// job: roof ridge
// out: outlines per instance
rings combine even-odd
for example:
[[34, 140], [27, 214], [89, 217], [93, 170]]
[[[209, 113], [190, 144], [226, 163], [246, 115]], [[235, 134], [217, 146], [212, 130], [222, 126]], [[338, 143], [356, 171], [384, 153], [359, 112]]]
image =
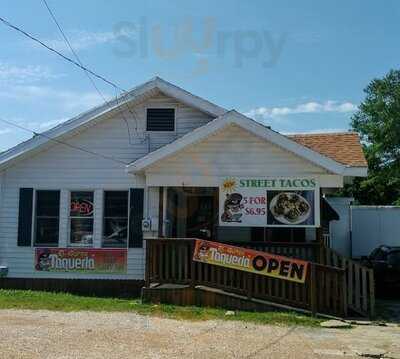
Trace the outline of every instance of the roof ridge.
[[297, 133], [287, 134], [286, 136], [290, 137], [301, 136], [317, 136], [336, 135], [360, 135], [355, 131], [349, 131], [345, 132], [327, 132], [309, 133]]

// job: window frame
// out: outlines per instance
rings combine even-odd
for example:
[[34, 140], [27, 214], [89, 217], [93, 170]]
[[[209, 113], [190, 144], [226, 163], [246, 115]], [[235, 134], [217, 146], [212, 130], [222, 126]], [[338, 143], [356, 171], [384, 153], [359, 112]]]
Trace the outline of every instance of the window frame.
[[[101, 238], [100, 242], [101, 244], [101, 248], [118, 249], [118, 248], [123, 249], [128, 249], [129, 247], [130, 224], [130, 212], [131, 199], [130, 190], [128, 189], [103, 189], [103, 193], [102, 197], [103, 201], [102, 212], [102, 219]], [[124, 217], [106, 217], [105, 214], [106, 197], [105, 194], [107, 192], [127, 192], [128, 197], [127, 210], [127, 231], [126, 246], [122, 247], [110, 247], [104, 246], [104, 238], [105, 222], [106, 218], [126, 218]]]
[[[44, 248], [48, 247], [53, 248], [58, 248], [60, 245], [60, 230], [61, 226], [60, 226], [62, 210], [61, 203], [62, 205], [61, 194], [61, 190], [59, 189], [35, 188], [33, 191], [33, 201], [32, 220], [31, 243], [31, 248]], [[58, 239], [57, 244], [48, 244], [50, 243], [42, 244], [36, 244], [37, 230], [37, 198], [38, 200], [37, 192], [43, 192], [48, 191], [59, 192], [59, 201], [58, 224]], [[54, 216], [47, 216], [46, 218], [57, 218]], [[46, 216], [41, 217], [43, 218]]]
[[[177, 110], [178, 110], [177, 106], [166, 106], [161, 104], [157, 104], [153, 105], [149, 104], [149, 105], [145, 107], [145, 131], [143, 131], [147, 134], [176, 134], [177, 132]], [[159, 131], [147, 130], [147, 113], [149, 109], [173, 109], [174, 111], [174, 130], [172, 131], [165, 131], [167, 130]]]
[[[95, 227], [96, 205], [95, 190], [93, 189], [70, 189], [68, 198], [67, 207], [67, 220], [68, 225], [67, 232], [67, 236], [66, 240], [67, 247], [76, 248], [95, 248]], [[89, 217], [85, 217], [71, 216], [71, 194], [74, 192], [93, 192], [93, 214]], [[91, 219], [93, 224], [92, 237], [92, 244], [77, 244], [71, 243], [71, 219]]]

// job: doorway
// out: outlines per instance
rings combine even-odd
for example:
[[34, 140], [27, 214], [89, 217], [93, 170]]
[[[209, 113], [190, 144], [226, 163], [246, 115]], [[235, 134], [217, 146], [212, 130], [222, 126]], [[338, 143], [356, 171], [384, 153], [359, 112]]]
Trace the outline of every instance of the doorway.
[[216, 236], [218, 223], [218, 188], [210, 187], [169, 187], [167, 197], [167, 210], [168, 236], [175, 238], [192, 238], [211, 239], [216, 240]]

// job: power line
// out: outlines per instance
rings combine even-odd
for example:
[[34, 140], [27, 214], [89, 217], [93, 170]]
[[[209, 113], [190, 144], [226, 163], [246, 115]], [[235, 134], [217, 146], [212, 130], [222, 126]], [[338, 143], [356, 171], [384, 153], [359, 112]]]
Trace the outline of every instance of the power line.
[[[70, 42], [66, 36], [55, 16], [53, 12], [49, 6], [46, 0], [42, 0], [50, 15], [55, 23], [63, 38], [70, 50], [81, 67], [84, 68], [84, 66], [82, 62], [77, 54], [74, 50]], [[108, 102], [103, 95], [90, 75], [86, 69], [82, 69], [92, 84], [95, 89], [103, 100], [108, 104]]]
[[23, 126], [4, 119], [0, 117], [0, 121], [9, 125], [20, 129], [24, 131], [29, 132], [36, 136], [40, 136], [45, 138], [56, 143], [61, 144], [76, 150], [79, 150], [86, 153], [103, 158], [104, 159], [110, 160], [120, 164], [127, 165], [130, 163], [115, 158], [111, 156], [109, 156], [93, 151], [77, 146], [68, 143], [63, 141], [61, 141], [46, 135], [45, 134], [36, 132], [30, 129]]
[[[0, 16], [0, 21], [7, 26], [15, 30], [20, 33], [44, 47], [50, 51], [56, 54], [65, 60], [81, 69], [88, 75], [90, 74], [110, 85], [115, 89], [123, 93], [127, 93], [127, 91], [114, 83], [103, 76], [96, 73], [83, 65], [61, 28], [54, 15], [47, 3], [45, 3], [46, 6], [56, 24], [74, 55], [77, 57], [77, 61], [74, 60], [66, 56], [57, 50], [51, 47], [40, 40], [34, 36], [28, 33], [17, 26], [12, 24], [8, 21], [1, 17]], [[137, 134], [138, 123], [135, 115], [130, 108], [127, 102], [125, 104], [128, 110], [131, 114], [136, 124], [135, 131]], [[131, 140], [130, 129], [129, 124], [123, 114], [123, 112], [121, 112], [124, 121], [127, 127], [129, 138], [130, 145], [132, 144]], [[90, 78], [91, 82], [98, 91], [98, 89], [94, 82], [92, 78]], [[101, 95], [106, 103], [109, 104], [106, 100], [103, 95]], [[116, 96], [116, 101], [119, 105], [118, 96]], [[141, 144], [146, 138], [140, 142]]]
[[[54, 13], [51, 9], [46, 0], [42, 0], [50, 15], [55, 23], [61, 34], [65, 42], [74, 56], [78, 63], [83, 67], [85, 67], [76, 52], [73, 48], [64, 31], [63, 30]], [[95, 89], [106, 104], [109, 105], [109, 103], [101, 92], [97, 86], [95, 82], [87, 71], [83, 70], [85, 74]], [[132, 145], [130, 128], [129, 123], [122, 111], [121, 113], [124, 121], [127, 128], [128, 133], [129, 143]], [[128, 110], [132, 116], [135, 121], [136, 126], [135, 129], [137, 135], [137, 131], [138, 123], [136, 117], [136, 111], [134, 115], [127, 102], [126, 104]], [[118, 99], [118, 93], [115, 97], [117, 103], [119, 104]], [[123, 89], [122, 92], [126, 92]]]
[[111, 81], [100, 75], [91, 70], [85, 66], [80, 65], [79, 63], [72, 59], [64, 55], [57, 50], [47, 45], [43, 42], [37, 38], [18, 27], [12, 24], [0, 16], [0, 21], [4, 23], [7, 26], [17, 31], [32, 40], [38, 43], [45, 48], [61, 57], [65, 60], [69, 62], [96, 77], [112, 86], [117, 89], [123, 92], [127, 92], [125, 90]]
[[[98, 87], [88, 71], [86, 69], [75, 50], [73, 48], [70, 42], [64, 32], [54, 13], [51, 9], [46, 0], [41, 0], [47, 9], [51, 17], [56, 25], [64, 40], [68, 47], [85, 74], [99, 95], [108, 106], [109, 103]], [[129, 142], [132, 146], [130, 129], [129, 124], [122, 112], [121, 114], [122, 116], [127, 128]], [[117, 103], [118, 101], [118, 93], [116, 96]]]

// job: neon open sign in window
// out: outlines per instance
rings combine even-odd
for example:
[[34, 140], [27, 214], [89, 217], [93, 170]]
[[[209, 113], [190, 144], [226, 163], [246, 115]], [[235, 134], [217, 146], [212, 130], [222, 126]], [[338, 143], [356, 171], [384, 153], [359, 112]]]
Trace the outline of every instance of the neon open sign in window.
[[71, 216], [91, 216], [93, 213], [93, 203], [87, 200], [83, 199], [76, 199], [71, 201], [71, 209], [70, 207]]

